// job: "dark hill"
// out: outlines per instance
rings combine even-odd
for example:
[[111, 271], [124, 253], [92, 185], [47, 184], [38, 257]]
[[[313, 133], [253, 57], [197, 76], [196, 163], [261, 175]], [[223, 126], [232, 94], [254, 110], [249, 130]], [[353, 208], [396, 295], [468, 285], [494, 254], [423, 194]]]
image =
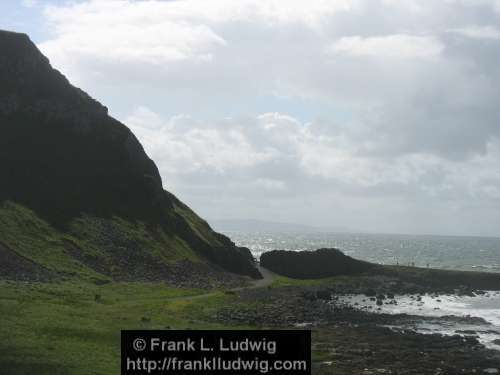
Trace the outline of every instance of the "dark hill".
[[52, 68], [48, 61], [25, 34], [0, 31], [0, 202], [11, 201], [29, 208], [61, 232], [69, 231], [72, 221], [84, 214], [102, 218], [119, 217], [129, 221], [145, 223], [153, 237], [178, 238], [199, 256], [229, 271], [259, 277], [248, 249], [238, 248], [226, 237], [215, 232], [190, 209], [162, 187], [162, 181], [157, 168], [134, 135], [126, 126], [109, 116], [106, 108], [81, 90], [71, 85], [61, 73]]
[[282, 275], [298, 279], [316, 279], [340, 275], [350, 275], [364, 272], [376, 266], [367, 262], [357, 260], [351, 257], [344, 255], [340, 250], [323, 248], [315, 251], [295, 251], [275, 250], [261, 254], [260, 264], [265, 268]]

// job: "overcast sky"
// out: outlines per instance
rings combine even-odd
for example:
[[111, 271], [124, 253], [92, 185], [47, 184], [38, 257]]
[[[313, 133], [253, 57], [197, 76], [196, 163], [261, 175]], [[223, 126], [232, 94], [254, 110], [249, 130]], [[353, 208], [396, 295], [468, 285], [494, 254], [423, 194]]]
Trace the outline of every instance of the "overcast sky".
[[202, 0], [152, 1], [148, 0], [48, 1], [1, 1], [0, 6], [0, 27], [28, 33], [55, 66], [75, 84], [109, 107], [111, 114], [131, 127], [159, 168], [166, 187], [207, 219], [259, 219], [391, 233], [419, 233], [500, 236], [500, 0]]

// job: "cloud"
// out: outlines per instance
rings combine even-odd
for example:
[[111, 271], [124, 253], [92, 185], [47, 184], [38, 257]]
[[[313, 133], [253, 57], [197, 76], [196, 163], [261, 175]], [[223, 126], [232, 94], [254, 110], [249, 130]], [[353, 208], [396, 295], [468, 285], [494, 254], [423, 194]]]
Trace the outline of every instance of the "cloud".
[[163, 123], [161, 118], [146, 107], [140, 107], [125, 120], [144, 144], [148, 145], [148, 149], [163, 169], [164, 175], [194, 173], [200, 171], [209, 170], [217, 174], [223, 174], [230, 170], [252, 167], [267, 160], [272, 157], [272, 150], [256, 149], [243, 135], [240, 129], [231, 125], [227, 120], [222, 120], [217, 128], [195, 120], [189, 116], [181, 115], [176, 116]]
[[241, 22], [256, 22], [271, 28], [289, 24], [299, 24], [315, 29], [321, 21], [337, 11], [349, 9], [352, 1], [340, 0], [333, 2], [322, 0], [314, 0], [306, 3], [296, 0], [287, 1], [271, 0], [258, 4], [248, 0], [235, 1], [219, 0], [212, 0], [208, 6], [200, 6], [199, 2], [194, 0], [176, 1], [153, 1], [112, 0], [102, 1], [93, 0], [64, 6], [47, 6], [44, 12], [48, 20], [54, 27], [58, 38], [43, 43], [41, 47], [49, 54], [56, 55], [59, 48], [62, 54], [91, 55], [95, 58], [112, 59], [117, 62], [135, 61], [141, 63], [161, 64], [171, 62], [189, 60], [210, 61], [217, 49], [226, 46], [226, 40], [217, 32], [216, 28]]
[[213, 178], [230, 179], [234, 182], [248, 183], [259, 189], [299, 191], [303, 185], [327, 182], [326, 189], [334, 188], [352, 192], [356, 191], [373, 194], [383, 194], [388, 188], [399, 190], [400, 195], [405, 193], [436, 196], [446, 200], [451, 186], [465, 196], [474, 197], [478, 188], [485, 197], [495, 198], [497, 194], [488, 195], [500, 180], [500, 170], [491, 167], [500, 160], [500, 142], [488, 143], [488, 152], [483, 156], [477, 156], [469, 160], [454, 162], [426, 153], [417, 153], [396, 157], [371, 157], [357, 153], [356, 139], [349, 139], [343, 132], [328, 136], [315, 132], [316, 123], [304, 124], [292, 117], [277, 113], [266, 113], [253, 118], [227, 119], [207, 123], [185, 116], [176, 116], [162, 122], [159, 116], [144, 107], [140, 107], [125, 121], [139, 137], [152, 157], [158, 161], [161, 173], [168, 180], [168, 176], [209, 175]]
[[[422, 203], [438, 215], [454, 222], [455, 228], [465, 228], [471, 222], [457, 223], [452, 216], [483, 206], [486, 213], [500, 205], [500, 141], [489, 142], [485, 154], [461, 161], [451, 161], [445, 158], [423, 152], [391, 157], [384, 156], [370, 157], [357, 152], [357, 141], [344, 132], [327, 135], [318, 131], [319, 123], [303, 123], [293, 117], [278, 113], [265, 113], [254, 117], [234, 118], [208, 122], [183, 115], [165, 119], [145, 107], [139, 107], [125, 121], [138, 136], [151, 157], [157, 162], [167, 188], [177, 191], [203, 213], [209, 213], [210, 217], [241, 217], [242, 210], [252, 217], [270, 217], [283, 220], [292, 217], [309, 217], [309, 223], [339, 225], [358, 226], [362, 223], [375, 230], [389, 230], [410, 231], [436, 231], [416, 213], [422, 210]], [[376, 218], [398, 217], [399, 222], [388, 225]], [[328, 215], [334, 211], [334, 220]]]
[[[57, 49], [62, 48], [62, 54], [70, 54], [77, 57], [82, 56], [91, 56], [95, 58], [110, 59], [117, 63], [135, 62], [141, 64], [161, 65], [170, 62], [190, 60], [197, 61], [209, 61], [212, 57], [212, 51], [225, 45], [224, 39], [208, 26], [203, 24], [197, 24], [172, 17], [168, 8], [162, 2], [152, 2], [138, 3], [123, 1], [93, 1], [88, 3], [81, 3], [70, 8], [47, 7], [45, 11], [49, 21], [55, 25], [58, 35], [58, 39], [41, 44], [43, 49], [52, 55], [57, 55]], [[66, 21], [75, 18], [80, 20], [76, 23]], [[172, 9], [174, 15], [177, 9]]]
[[49, 37], [38, 46], [69, 79], [106, 104], [113, 114], [131, 126], [159, 167], [167, 186], [208, 217], [270, 218], [318, 224], [334, 219], [336, 225], [387, 231], [452, 231], [500, 233], [490, 223], [493, 218], [500, 220], [499, 190], [500, 86], [498, 28], [500, 4], [497, 0], [398, 0], [272, 0], [264, 1], [240, 0], [182, 1], [84, 0], [43, 7]]
[[500, 30], [493, 26], [471, 26], [467, 27], [449, 30], [449, 31], [467, 37], [471, 38], [486, 39], [493, 39], [497, 40], [500, 39]]
[[332, 51], [338, 53], [343, 53], [355, 56], [382, 58], [417, 58], [422, 59], [435, 58], [439, 56], [444, 48], [443, 44], [434, 37], [415, 36], [402, 34], [363, 38], [358, 36], [344, 37], [333, 44]]
[[27, 8], [32, 8], [37, 6], [38, 4], [38, 0], [23, 0], [21, 5]]

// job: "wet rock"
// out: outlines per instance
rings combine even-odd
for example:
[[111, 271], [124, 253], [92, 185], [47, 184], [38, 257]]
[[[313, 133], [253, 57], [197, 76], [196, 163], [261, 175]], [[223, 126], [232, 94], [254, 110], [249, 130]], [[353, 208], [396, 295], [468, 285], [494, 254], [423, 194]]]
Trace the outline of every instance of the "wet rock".
[[490, 374], [498, 374], [499, 372], [500, 371], [496, 368], [488, 368], [483, 370], [483, 373]]
[[376, 295], [376, 291], [373, 289], [368, 289], [364, 291], [364, 295], [368, 297], [375, 297]]
[[467, 335], [477, 335], [477, 332], [473, 330], [456, 330], [455, 333]]
[[316, 295], [317, 299], [324, 300], [330, 300], [331, 298], [331, 292], [327, 290], [320, 290], [316, 292]]
[[309, 301], [315, 301], [317, 298], [317, 294], [311, 291], [304, 291], [302, 294], [303, 298], [304, 298]]

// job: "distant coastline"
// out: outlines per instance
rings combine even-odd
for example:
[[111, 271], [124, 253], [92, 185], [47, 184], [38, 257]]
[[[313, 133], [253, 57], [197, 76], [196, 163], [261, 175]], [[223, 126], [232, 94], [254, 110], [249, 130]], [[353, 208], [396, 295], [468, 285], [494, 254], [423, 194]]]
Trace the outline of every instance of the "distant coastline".
[[272, 221], [249, 219], [215, 219], [208, 221], [216, 231], [227, 232], [253, 232], [257, 231], [264, 232], [284, 232], [327, 233], [331, 232], [342, 233], [354, 233], [355, 231], [346, 227], [335, 226], [327, 227], [307, 225], [295, 223]]

